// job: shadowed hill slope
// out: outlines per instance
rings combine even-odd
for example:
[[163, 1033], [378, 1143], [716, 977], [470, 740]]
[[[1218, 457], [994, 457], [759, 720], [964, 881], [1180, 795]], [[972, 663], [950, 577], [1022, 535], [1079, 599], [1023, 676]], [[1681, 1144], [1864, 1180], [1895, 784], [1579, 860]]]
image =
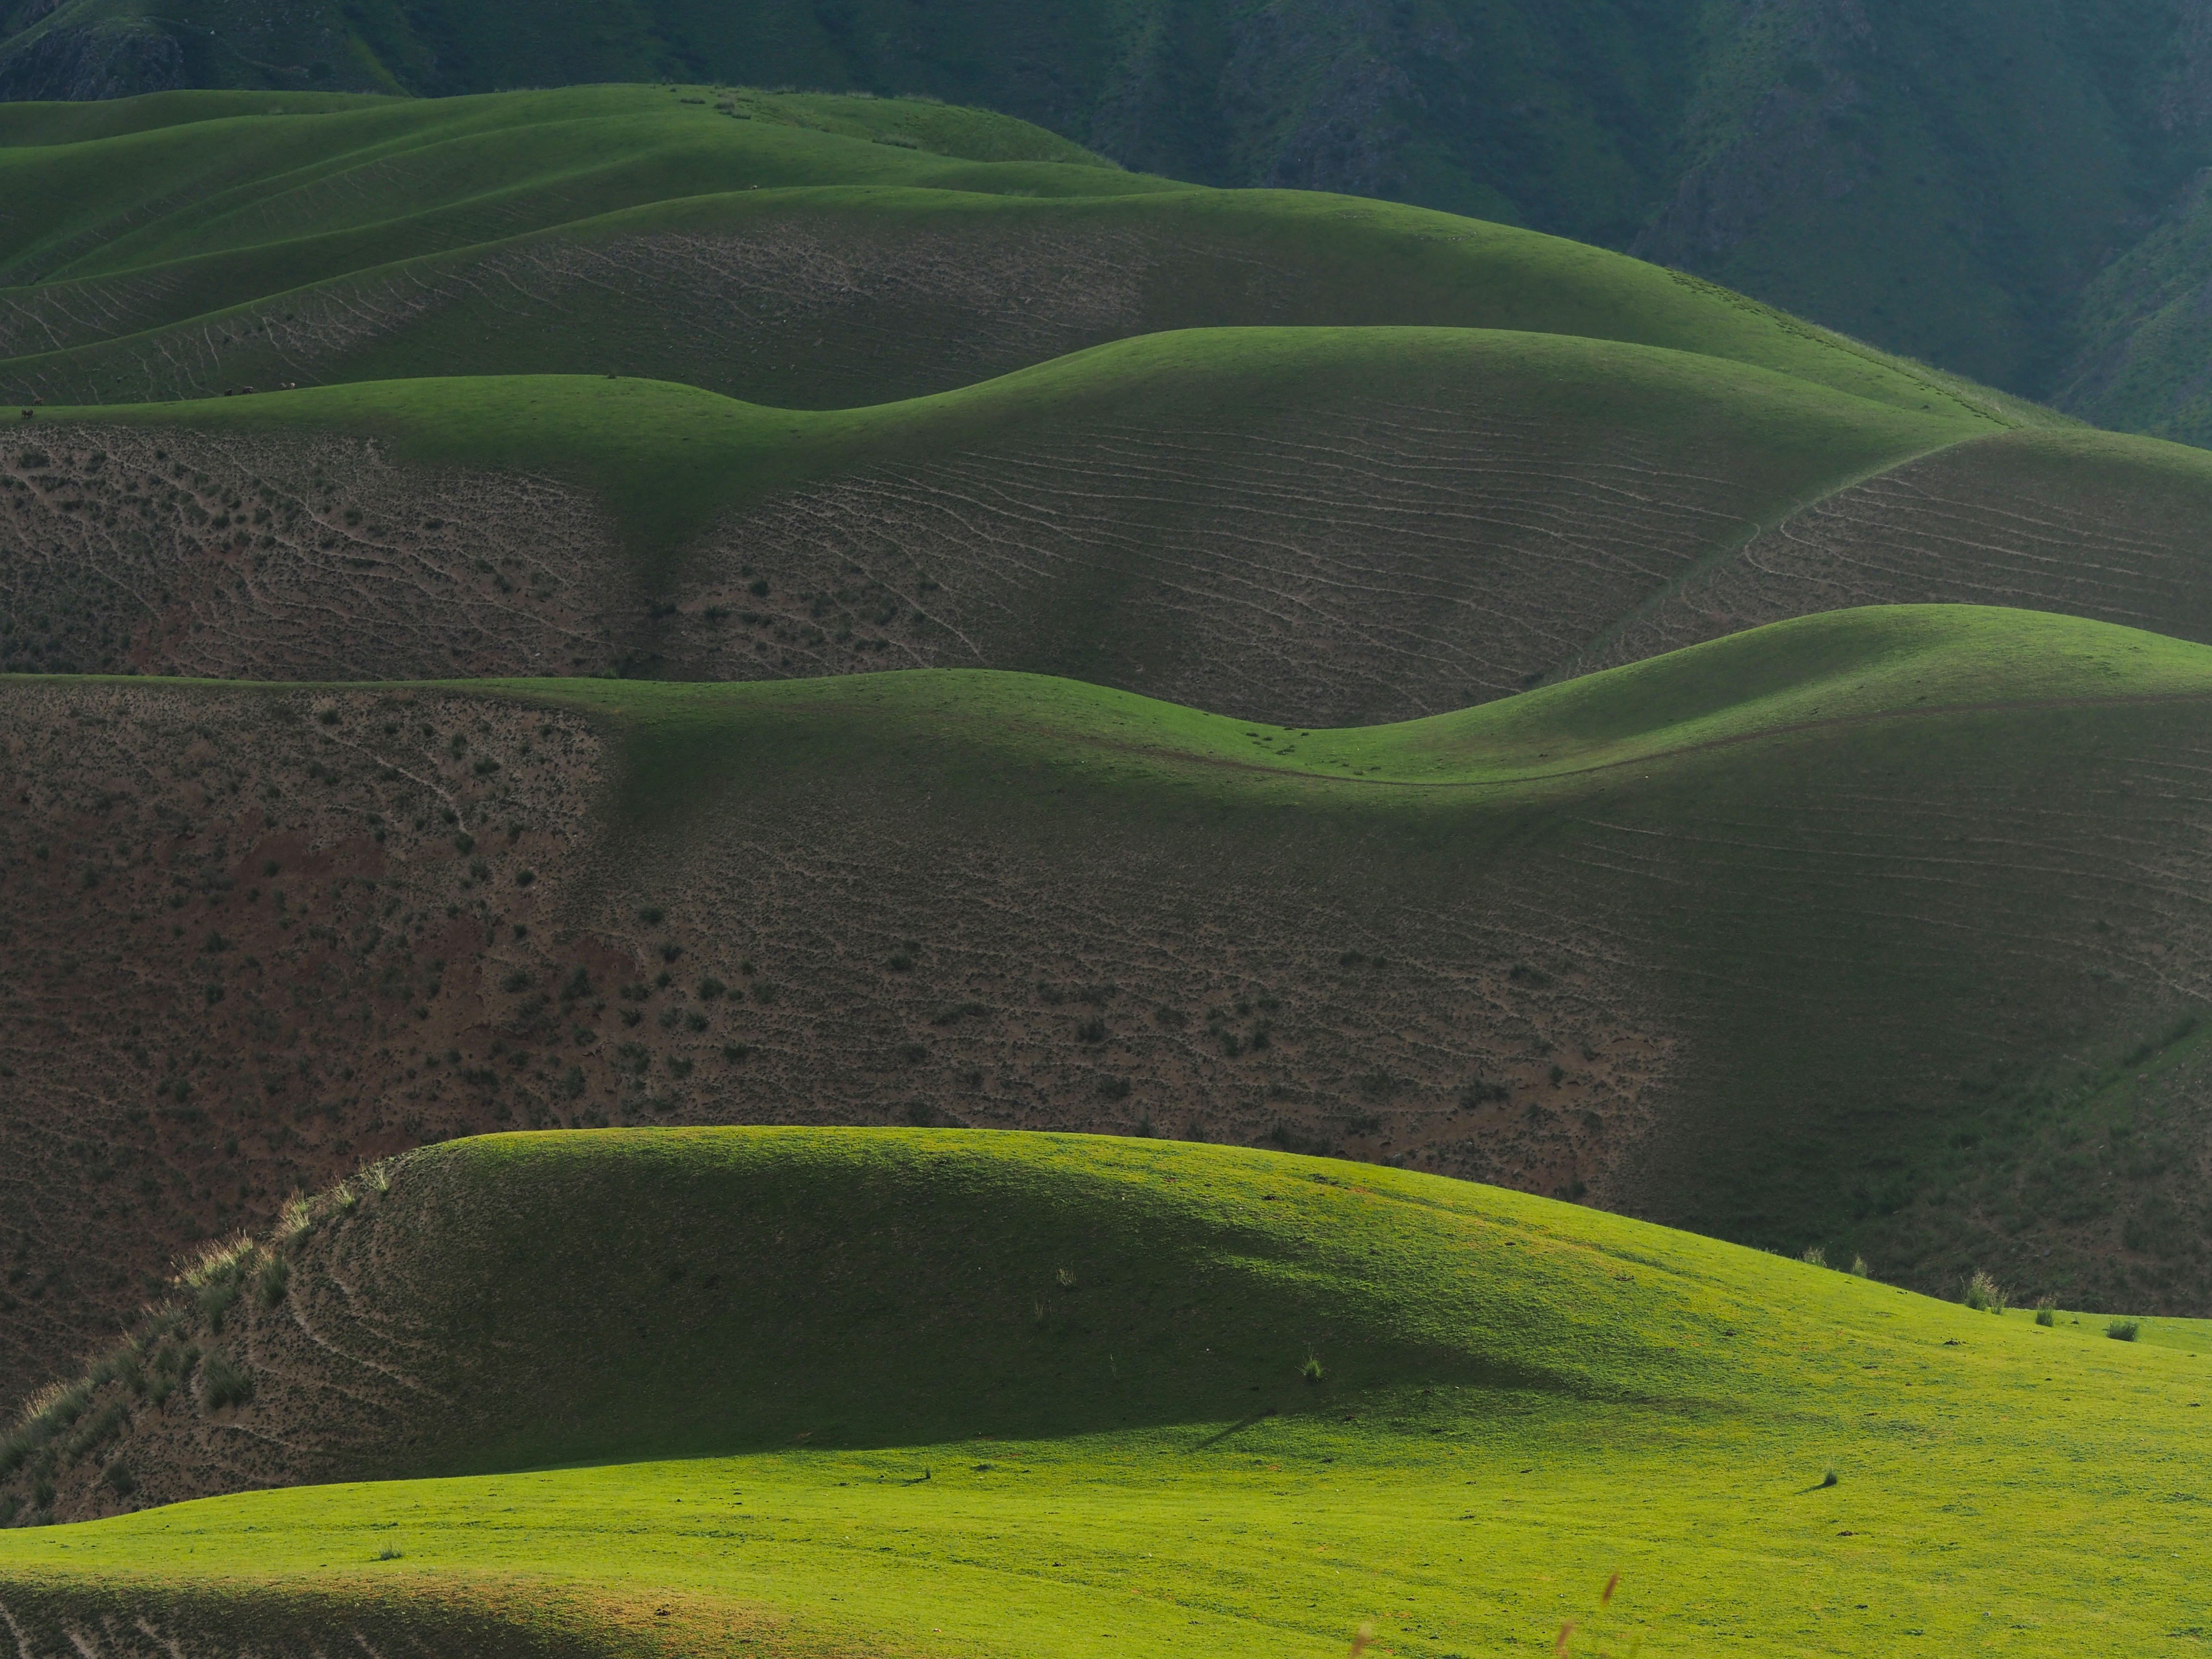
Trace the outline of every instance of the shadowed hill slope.
[[2210, 1137], [2199, 1103], [2212, 883], [2198, 838], [2212, 677], [2203, 647], [2034, 613], [1900, 608], [1809, 617], [1430, 721], [1338, 732], [1254, 726], [1065, 682], [945, 672], [711, 687], [582, 682], [299, 689], [25, 680], [9, 684], [6, 1065], [7, 1374], [32, 1388], [156, 1280], [167, 1254], [387, 1151], [481, 1128], [664, 1121], [901, 1122], [1096, 1128], [1346, 1151], [1593, 1201], [1777, 1248], [1861, 1249], [1884, 1275], [1944, 1289], [1977, 1264], [2087, 1302], [2190, 1310], [2211, 1292], [2190, 1184]]
[[[1729, 1390], [1727, 1358], [1682, 1343], [1683, 1327], [1726, 1324], [1734, 1310], [1694, 1307], [1688, 1281], [1653, 1280], [1644, 1297], [1613, 1290], [1610, 1250], [1584, 1242], [1665, 1236], [1492, 1191], [1328, 1162], [1154, 1142], [924, 1130], [720, 1129], [499, 1135], [409, 1153], [295, 1212], [301, 1231], [196, 1270], [165, 1340], [140, 1341], [132, 1408], [169, 1377], [176, 1409], [137, 1417], [123, 1451], [141, 1485], [133, 1507], [252, 1486], [728, 1453], [807, 1439], [826, 1448], [1052, 1437], [1312, 1409], [1299, 1361], [1327, 1347], [1334, 1403], [1374, 1388], [1448, 1385], [1606, 1401], [1632, 1395], [1713, 1402]], [[210, 1390], [225, 1360], [252, 1378], [251, 1407], [228, 1414]], [[98, 1513], [107, 1493], [80, 1452], [65, 1515]], [[0, 1457], [21, 1514], [36, 1451], [16, 1441]], [[1595, 1349], [1594, 1304], [1641, 1303]], [[1555, 1275], [1516, 1273], [1523, 1246], [1542, 1249]], [[223, 1356], [194, 1374], [185, 1347]]]
[[19, 625], [0, 639], [0, 665], [247, 678], [373, 678], [556, 672], [725, 680], [922, 665], [986, 666], [1065, 674], [1250, 716], [1342, 725], [1441, 712], [1528, 685], [1659, 593], [1823, 495], [1989, 425], [1904, 411], [1712, 357], [1550, 335], [1437, 330], [1209, 330], [1128, 340], [936, 398], [826, 414], [769, 410], [661, 383], [555, 378], [392, 382], [179, 405], [55, 415], [0, 462], [0, 575]]

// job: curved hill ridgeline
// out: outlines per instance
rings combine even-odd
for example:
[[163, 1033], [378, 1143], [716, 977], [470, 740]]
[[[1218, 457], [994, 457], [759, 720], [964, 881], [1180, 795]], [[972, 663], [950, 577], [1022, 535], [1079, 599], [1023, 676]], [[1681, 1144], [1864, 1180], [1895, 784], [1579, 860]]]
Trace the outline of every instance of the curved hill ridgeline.
[[908, 673], [720, 686], [553, 680], [495, 686], [199, 686], [144, 680], [8, 682], [6, 934], [17, 988], [0, 1046], [13, 1073], [0, 1156], [10, 1221], [7, 1372], [27, 1391], [155, 1285], [167, 1255], [387, 1152], [483, 1129], [741, 1121], [1092, 1129], [1344, 1152], [1595, 1202], [1777, 1248], [1862, 1251], [1885, 1277], [1941, 1288], [1978, 1265], [2089, 1304], [2188, 1310], [2212, 1295], [2187, 1226], [2190, 1175], [2212, 1137], [2197, 1106], [2212, 988], [2212, 879], [2197, 831], [2212, 763], [2207, 648], [2061, 617], [1935, 607], [1816, 616], [1434, 720], [1340, 731], [1250, 724], [1065, 681], [986, 673]]
[[404, 105], [176, 94], [156, 101], [178, 119], [91, 137], [63, 106], [45, 143], [35, 112], [0, 151], [0, 168], [29, 227], [0, 276], [0, 393], [58, 402], [154, 399], [270, 385], [455, 373], [583, 372], [662, 376], [781, 406], [829, 408], [937, 392], [1101, 342], [1168, 328], [1254, 324], [1454, 325], [1570, 333], [1691, 350], [1767, 368], [1898, 407], [2010, 421], [2055, 419], [2029, 405], [1852, 343], [1698, 280], [1584, 245], [1423, 209], [1310, 192], [1209, 191], [1117, 171], [1020, 122], [924, 103], [645, 88], [589, 88]]
[[661, 383], [541, 377], [381, 383], [145, 409], [58, 411], [4, 459], [0, 578], [39, 628], [0, 642], [0, 664], [245, 678], [371, 678], [557, 672], [722, 680], [940, 665], [1056, 672], [1253, 716], [1342, 725], [1439, 712], [1528, 685], [1655, 594], [1828, 491], [1984, 426], [1905, 412], [1711, 357], [1567, 337], [1448, 330], [1212, 329], [1131, 339], [935, 398], [828, 414], [769, 410]]

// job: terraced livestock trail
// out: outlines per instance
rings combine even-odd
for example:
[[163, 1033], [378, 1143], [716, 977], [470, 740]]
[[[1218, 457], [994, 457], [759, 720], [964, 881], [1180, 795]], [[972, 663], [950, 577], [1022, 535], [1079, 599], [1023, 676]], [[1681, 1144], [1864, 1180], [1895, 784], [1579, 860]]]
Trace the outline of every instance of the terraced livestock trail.
[[754, 212], [743, 234], [702, 230], [592, 237], [559, 234], [385, 265], [213, 313], [114, 335], [115, 322], [162, 310], [165, 288], [197, 301], [198, 287], [159, 270], [15, 291], [0, 301], [1, 392], [59, 403], [176, 400], [249, 385], [319, 384], [422, 374], [612, 372], [684, 382], [781, 407], [838, 409], [945, 391], [1127, 336], [1229, 317], [1261, 324], [1334, 316], [1305, 271], [1272, 265], [1237, 246], [1189, 245], [1112, 224], [978, 225], [967, 234], [924, 228], [902, 238], [837, 215], [796, 211], [775, 219]]
[[1590, 628], [1694, 564], [1702, 550], [1750, 534], [1762, 502], [1723, 463], [1701, 471], [1661, 439], [1634, 438], [1599, 447], [1504, 410], [1361, 404], [1285, 415], [1251, 428], [1092, 427], [1040, 444], [1018, 441], [799, 493], [728, 525], [678, 602], [687, 626], [669, 653], [671, 672], [695, 678], [692, 664], [744, 671], [744, 656], [707, 657], [711, 635], [694, 620], [710, 608], [746, 608], [744, 574], [769, 573], [773, 591], [807, 595], [872, 580], [938, 624], [859, 659], [823, 624], [785, 612], [796, 638], [753, 641], [757, 665], [801, 673], [966, 662], [1060, 672], [1249, 717], [1333, 726], [1413, 717], [1504, 696], [1541, 677]]
[[1835, 492], [1692, 574], [1573, 660], [1565, 672], [1585, 672], [1793, 616], [1874, 604], [1952, 603], [1999, 605], [2106, 620], [2200, 641], [2212, 640], [2212, 465], [2197, 452], [2109, 434], [2018, 430], [1980, 438], [1912, 460]]

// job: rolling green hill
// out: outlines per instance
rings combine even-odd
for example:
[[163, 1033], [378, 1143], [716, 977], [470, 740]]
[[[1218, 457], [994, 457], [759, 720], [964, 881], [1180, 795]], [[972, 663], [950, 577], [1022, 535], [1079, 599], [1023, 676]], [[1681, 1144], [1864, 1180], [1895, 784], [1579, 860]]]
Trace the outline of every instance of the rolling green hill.
[[2098, 1321], [1998, 1319], [1836, 1272], [1497, 1189], [1318, 1159], [1092, 1138], [921, 1132], [716, 1131], [496, 1136], [415, 1152], [300, 1209], [268, 1243], [212, 1267], [7, 1444], [3, 1503], [38, 1498], [75, 1516], [340, 1468], [417, 1478], [250, 1493], [0, 1539], [0, 1600], [23, 1654], [65, 1656], [97, 1635], [120, 1653], [229, 1641], [379, 1642], [426, 1654], [1012, 1653], [1334, 1651], [1359, 1630], [1401, 1655], [1522, 1650], [1708, 1652], [1722, 1632], [1771, 1653], [1886, 1654], [1922, 1644], [2057, 1654], [2143, 1645], [2204, 1617], [2187, 1549], [2207, 1347], [2108, 1342]]
[[[149, 8], [143, 0], [18, 0], [0, 11], [0, 96], [76, 100], [199, 85], [302, 98], [315, 91], [462, 94], [590, 80], [742, 81], [890, 95], [920, 94], [1009, 112], [1134, 168], [1215, 185], [1315, 188], [1413, 203], [1648, 254], [1888, 347], [2029, 396], [2054, 397], [2077, 379], [2065, 367], [2110, 306], [2084, 294], [2114, 255], [2161, 246], [2160, 225], [2186, 219], [2189, 181], [2212, 155], [2212, 57], [2186, 9], [2165, 0], [1818, 3], [1792, 0], [1740, 13], [1591, 0], [1542, 7], [1445, 0], [1414, 13], [1314, 3], [982, 7], [941, 14], [890, 0], [861, 0], [836, 11], [764, 0], [733, 7], [652, 0], [617, 7], [300, 4], [271, 15], [226, 0]], [[2127, 416], [2141, 399], [2084, 397], [2082, 413]], [[2153, 405], [2139, 416], [2171, 433], [2169, 411]]]
[[1447, 325], [1579, 335], [1689, 350], [1759, 366], [1910, 410], [1955, 405], [2013, 421], [2051, 418], [2029, 406], [1871, 350], [1681, 275], [1560, 239], [1414, 209], [1296, 192], [1206, 191], [1117, 170], [1021, 123], [927, 103], [617, 86], [420, 103], [185, 94], [99, 107], [30, 106], [0, 121], [0, 173], [25, 229], [0, 263], [0, 389], [21, 400], [130, 402], [280, 383], [463, 373], [610, 372], [656, 376], [798, 407], [857, 404], [944, 390], [1102, 342], [1170, 328], [1242, 324]]
[[961, 672], [714, 685], [581, 681], [295, 688], [58, 678], [8, 681], [7, 795], [19, 801], [1, 892], [17, 985], [0, 1052], [17, 1079], [4, 1149], [11, 1374], [35, 1380], [156, 1281], [165, 1256], [374, 1156], [483, 1128], [727, 1121], [1093, 1129], [1347, 1152], [1590, 1201], [1790, 1253], [1815, 1243], [1899, 1282], [1951, 1295], [1976, 1267], [2077, 1305], [2187, 1312], [2211, 1291], [2191, 1174], [2202, 1155], [2209, 871], [2197, 838], [2212, 661], [2203, 646], [2033, 612], [1891, 607], [1808, 617], [1425, 721], [1337, 731], [1255, 725], [1066, 681]]

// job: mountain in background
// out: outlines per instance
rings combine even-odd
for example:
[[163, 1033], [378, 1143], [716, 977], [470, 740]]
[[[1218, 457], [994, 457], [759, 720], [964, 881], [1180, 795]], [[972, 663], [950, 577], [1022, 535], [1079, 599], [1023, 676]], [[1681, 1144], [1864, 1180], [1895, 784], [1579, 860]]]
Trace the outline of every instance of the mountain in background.
[[611, 4], [300, 0], [274, 13], [234, 0], [18, 0], [0, 9], [0, 99], [98, 99], [185, 86], [453, 94], [523, 86], [665, 77], [933, 95], [1001, 110], [1043, 125], [1129, 167], [1202, 183], [1320, 188], [1406, 201], [1590, 240], [1695, 272], [1875, 343], [2111, 425], [2195, 441], [2212, 441], [2199, 298], [2212, 275], [2199, 173], [2212, 159], [2212, 9], [2198, 0], [1707, 0], [1702, 4], [1378, 0], [1128, 0], [931, 6], [916, 0], [614, 0]]

